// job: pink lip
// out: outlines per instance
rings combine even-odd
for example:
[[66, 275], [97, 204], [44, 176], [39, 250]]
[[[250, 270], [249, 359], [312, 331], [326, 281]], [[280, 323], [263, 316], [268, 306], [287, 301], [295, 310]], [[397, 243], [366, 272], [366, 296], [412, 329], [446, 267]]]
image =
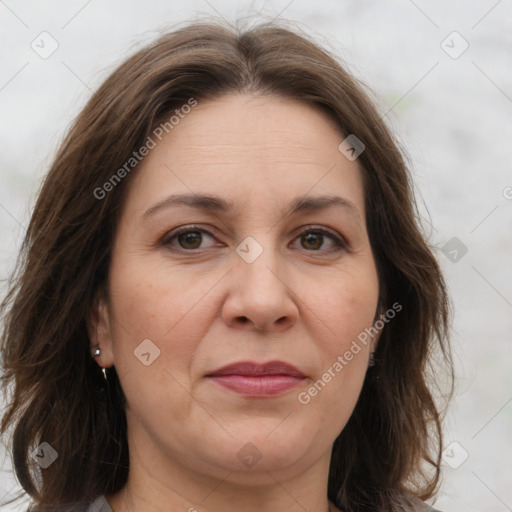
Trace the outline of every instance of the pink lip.
[[281, 361], [272, 361], [262, 364], [248, 361], [250, 362], [239, 362], [225, 366], [207, 375], [220, 385], [245, 396], [263, 397], [279, 395], [291, 389], [299, 384], [306, 376], [292, 365]]

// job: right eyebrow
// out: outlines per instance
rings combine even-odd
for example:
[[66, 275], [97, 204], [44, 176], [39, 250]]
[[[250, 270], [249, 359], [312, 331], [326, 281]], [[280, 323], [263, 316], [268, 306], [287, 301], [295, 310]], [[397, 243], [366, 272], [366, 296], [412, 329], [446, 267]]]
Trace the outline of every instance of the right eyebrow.
[[162, 209], [177, 205], [183, 205], [202, 210], [209, 211], [215, 211], [226, 212], [232, 209], [233, 205], [230, 203], [219, 197], [195, 194], [182, 194], [180, 195], [172, 195], [160, 201], [148, 209], [143, 215], [143, 217], [147, 217]]

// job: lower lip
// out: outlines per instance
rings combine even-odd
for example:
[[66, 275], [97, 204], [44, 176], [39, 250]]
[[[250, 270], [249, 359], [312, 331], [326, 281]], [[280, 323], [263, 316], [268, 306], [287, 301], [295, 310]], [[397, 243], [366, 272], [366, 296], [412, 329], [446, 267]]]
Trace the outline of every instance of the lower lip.
[[303, 378], [284, 375], [246, 376], [248, 375], [220, 375], [211, 377], [215, 382], [224, 387], [245, 396], [263, 397], [268, 396], [273, 396], [281, 394], [295, 387], [304, 380]]

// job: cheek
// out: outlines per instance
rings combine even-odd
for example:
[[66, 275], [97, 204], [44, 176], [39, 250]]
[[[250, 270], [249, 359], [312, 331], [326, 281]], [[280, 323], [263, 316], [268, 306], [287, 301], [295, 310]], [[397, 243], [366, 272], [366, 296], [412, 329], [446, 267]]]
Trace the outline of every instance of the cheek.
[[161, 367], [170, 371], [186, 385], [189, 378], [189, 372], [194, 355], [208, 328], [212, 311], [208, 295], [218, 280], [218, 276], [204, 276], [200, 279], [191, 280], [190, 275], [175, 268], [168, 268], [159, 261], [152, 262], [151, 258], [134, 257], [127, 254], [112, 263], [110, 277], [110, 286], [113, 348], [116, 367], [125, 372], [140, 370], [140, 361], [136, 359], [134, 352], [144, 340], [150, 340], [159, 350], [153, 349], [159, 355], [148, 368], [157, 368]]
[[113, 309], [113, 313], [125, 322], [127, 330], [137, 336], [151, 337], [162, 340], [179, 326], [180, 322], [188, 315], [193, 313], [195, 307], [205, 295], [208, 289], [207, 283], [196, 282], [192, 283], [189, 276], [172, 269], [162, 268], [161, 264], [152, 264], [151, 258], [119, 258], [112, 267], [110, 285]]
[[127, 408], [131, 414], [138, 418], [138, 422], [147, 426], [147, 418], [160, 418], [156, 423], [170, 424], [169, 411], [173, 411], [172, 422], [184, 421], [190, 408], [190, 395], [184, 390], [190, 387], [189, 370], [205, 324], [197, 321], [197, 315], [201, 315], [200, 298], [205, 296], [204, 286], [190, 285], [190, 279], [186, 279], [178, 272], [166, 272], [148, 262], [124, 257], [112, 263], [110, 279], [112, 345], [116, 369], [127, 401]]
[[367, 371], [370, 348], [370, 342], [361, 342], [358, 337], [367, 328], [371, 326], [377, 303], [377, 294], [361, 294], [359, 288], [357, 292], [345, 290], [331, 296], [329, 306], [329, 315], [326, 322], [330, 329], [330, 334], [318, 349], [321, 351], [319, 370], [309, 384], [298, 396], [298, 401], [310, 418], [316, 417], [317, 423], [328, 426], [325, 430], [324, 435], [334, 440], [345, 426], [353, 412], [361, 391]]
[[323, 292], [310, 296], [311, 303], [328, 330], [321, 344], [317, 348], [321, 351], [322, 373], [317, 376], [320, 381], [311, 392], [312, 397], [323, 395], [319, 402], [340, 404], [340, 396], [343, 396], [344, 411], [349, 412], [355, 404], [365, 377], [372, 339], [364, 333], [372, 326], [378, 302], [378, 279], [374, 266], [365, 265], [364, 270], [360, 268], [353, 268], [339, 275], [339, 281], [323, 287]]
[[323, 287], [323, 291], [317, 294], [314, 299], [316, 303], [316, 309], [321, 312], [321, 318], [325, 318], [326, 325], [330, 328], [332, 336], [328, 338], [331, 342], [329, 346], [329, 352], [333, 351], [337, 353], [341, 350], [346, 350], [354, 339], [366, 328], [371, 326], [377, 309], [379, 293], [377, 274], [374, 265], [365, 265], [364, 268], [349, 268], [339, 275], [339, 279], [333, 280], [328, 285]]

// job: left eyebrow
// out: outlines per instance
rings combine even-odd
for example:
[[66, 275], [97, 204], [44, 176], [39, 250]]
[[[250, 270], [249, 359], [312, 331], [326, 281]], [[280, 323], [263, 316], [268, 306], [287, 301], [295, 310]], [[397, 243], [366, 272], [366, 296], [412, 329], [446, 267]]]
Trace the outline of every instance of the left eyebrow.
[[284, 213], [288, 215], [295, 213], [311, 211], [317, 211], [326, 209], [333, 206], [341, 207], [353, 216], [361, 223], [361, 219], [358, 208], [352, 202], [345, 198], [338, 196], [323, 195], [323, 196], [310, 197], [310, 196], [295, 198], [289, 205], [287, 209]]
[[[152, 206], [143, 214], [143, 218], [149, 217], [159, 210], [171, 207], [177, 205], [182, 205], [201, 210], [226, 213], [233, 209], [233, 203], [225, 200], [217, 196], [196, 194], [182, 194], [178, 195], [172, 195], [166, 198]], [[357, 221], [361, 222], [361, 217], [358, 208], [349, 200], [340, 196], [334, 196], [324, 195], [312, 197], [310, 196], [298, 197], [293, 200], [283, 209], [282, 214], [286, 216], [297, 213], [323, 210], [335, 206], [343, 208], [354, 217]]]

